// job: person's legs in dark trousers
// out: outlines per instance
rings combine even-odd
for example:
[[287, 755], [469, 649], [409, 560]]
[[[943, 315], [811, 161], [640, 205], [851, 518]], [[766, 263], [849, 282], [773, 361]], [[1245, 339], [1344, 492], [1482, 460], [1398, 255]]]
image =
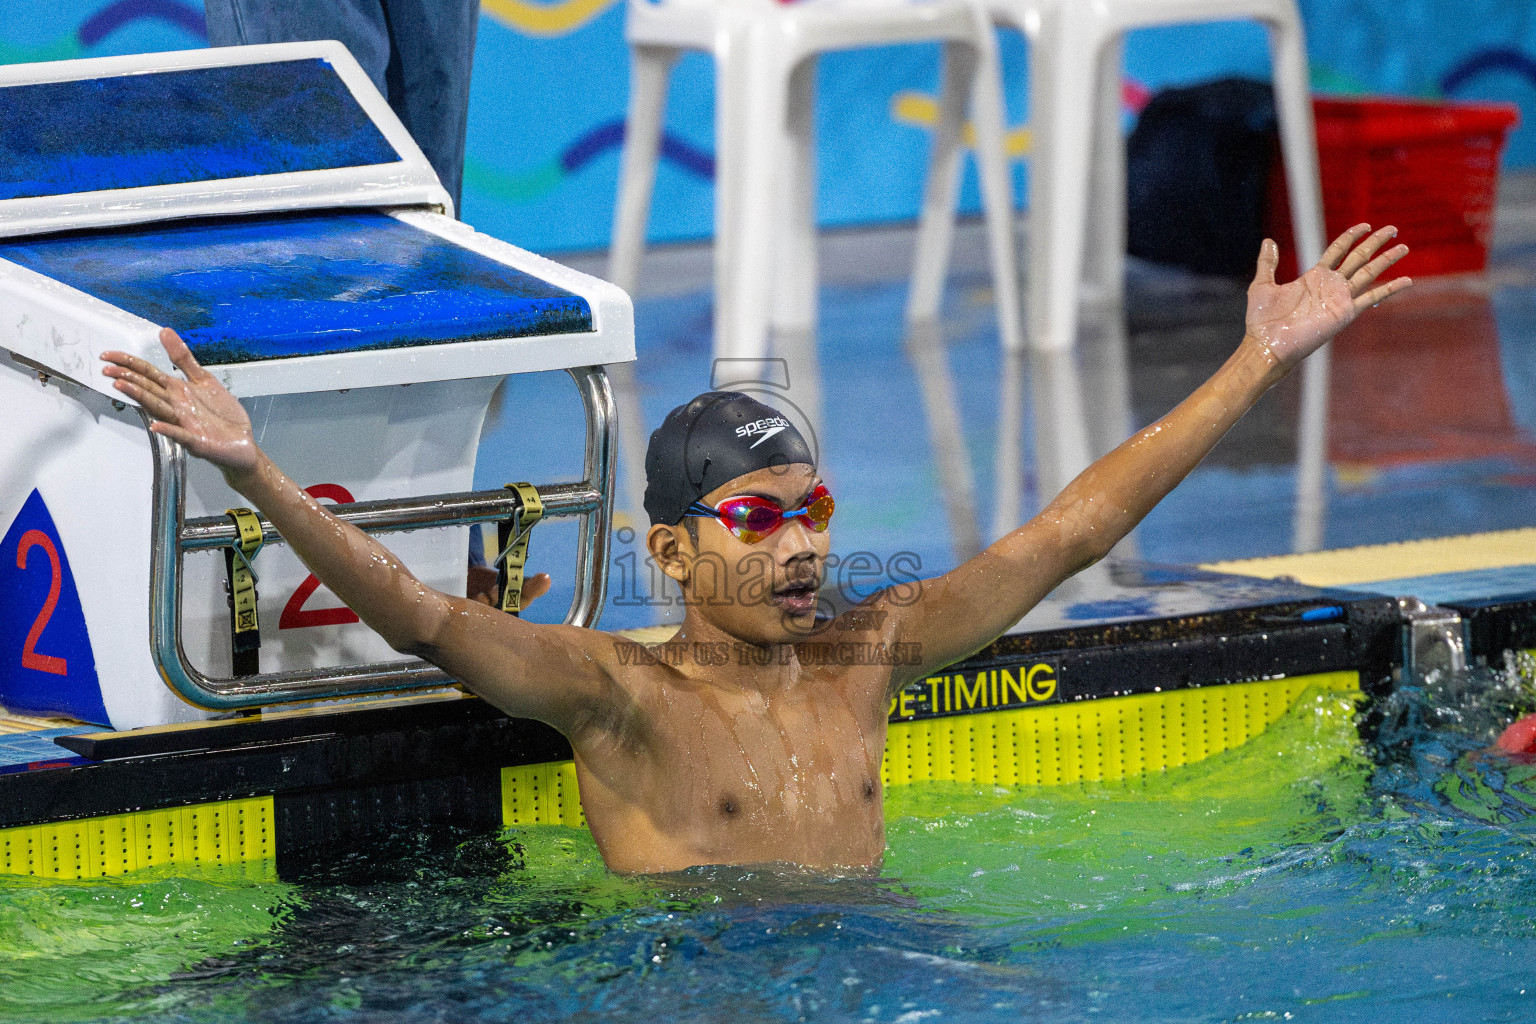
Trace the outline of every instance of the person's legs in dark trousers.
[[461, 190], [470, 75], [478, 16], [479, 0], [204, 0], [210, 43], [216, 46], [326, 39], [336, 39], [345, 44], [386, 98], [425, 155], [458, 208]]
[[388, 99], [427, 156], [458, 208], [462, 185], [471, 69], [478, 22], [479, 0], [383, 0], [393, 50], [386, 73]]

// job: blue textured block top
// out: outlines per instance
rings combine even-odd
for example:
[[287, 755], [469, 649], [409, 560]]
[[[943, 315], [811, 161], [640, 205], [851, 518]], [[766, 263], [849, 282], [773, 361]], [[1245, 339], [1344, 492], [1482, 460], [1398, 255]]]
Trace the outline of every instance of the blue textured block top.
[[168, 223], [89, 234], [61, 235], [0, 242], [0, 256], [180, 333], [205, 366], [276, 358], [594, 330], [587, 301], [548, 282], [377, 212], [327, 212]]
[[400, 162], [400, 158], [327, 61], [317, 59], [178, 70], [92, 79], [0, 87], [0, 200]]

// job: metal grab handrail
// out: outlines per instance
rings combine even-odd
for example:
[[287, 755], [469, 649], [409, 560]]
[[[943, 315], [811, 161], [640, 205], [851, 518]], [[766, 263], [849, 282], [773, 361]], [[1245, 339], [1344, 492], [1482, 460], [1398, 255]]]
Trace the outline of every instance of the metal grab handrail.
[[[347, 503], [326, 504], [326, 510], [341, 520], [371, 533], [496, 522], [511, 517], [518, 504], [516, 496], [505, 488], [489, 491], [465, 492], [432, 496]], [[601, 502], [603, 495], [583, 483], [541, 485], [538, 489], [547, 516], [569, 516], [591, 513]], [[228, 516], [210, 516], [187, 520], [179, 533], [182, 551], [221, 549], [233, 542], [237, 534], [236, 528]], [[282, 537], [266, 517], [259, 517], [264, 542], [281, 541]]]
[[[182, 642], [181, 621], [183, 553], [225, 547], [234, 540], [234, 525], [225, 517], [184, 518], [186, 449], [162, 435], [150, 432], [154, 471], [150, 579], [150, 643], [155, 665], [169, 686], [191, 704], [217, 711], [241, 710], [290, 701], [305, 701], [441, 685], [452, 680], [440, 668], [418, 659], [231, 677], [206, 676], [187, 660]], [[606, 599], [608, 530], [611, 519], [617, 429], [611, 389], [603, 366], [568, 369], [580, 391], [587, 425], [582, 482], [539, 487], [546, 517], [579, 515], [584, 520], [578, 538], [575, 593], [564, 622], [585, 627], [595, 627]], [[507, 491], [487, 491], [343, 504], [329, 509], [340, 518], [372, 533], [490, 522], [511, 515], [517, 499]], [[261, 521], [265, 540], [282, 540], [264, 517]], [[150, 418], [140, 410], [147, 430]]]

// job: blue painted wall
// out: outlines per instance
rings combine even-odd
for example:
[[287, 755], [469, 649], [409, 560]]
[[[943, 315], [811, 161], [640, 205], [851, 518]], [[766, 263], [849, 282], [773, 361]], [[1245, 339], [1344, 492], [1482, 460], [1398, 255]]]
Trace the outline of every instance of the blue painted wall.
[[[619, 0], [484, 0], [472, 99], [463, 215], [482, 230], [543, 252], [605, 247], [617, 174], [617, 145], [627, 89], [627, 63]], [[1303, 0], [1315, 84], [1327, 89], [1505, 100], [1520, 103], [1528, 123], [1514, 133], [1506, 165], [1536, 166], [1536, 3], [1531, 0]], [[822, 61], [817, 117], [820, 139], [820, 217], [827, 226], [906, 219], [915, 215], [926, 151], [921, 95], [934, 93], [938, 55], [932, 46], [835, 54]], [[203, 45], [199, 0], [10, 0], [0, 32], [0, 62], [128, 53]], [[657, 241], [702, 238], [710, 232], [713, 101], [711, 64], [691, 55], [675, 73], [651, 236]], [[1268, 75], [1265, 35], [1253, 25], [1223, 24], [1137, 32], [1128, 41], [1125, 65], [1132, 102], [1151, 89], [1227, 74]], [[1023, 85], [1027, 56], [1018, 37], [1004, 35], [1004, 57], [1011, 121], [1022, 124], [1026, 107]], [[968, 177], [963, 200], [973, 210], [978, 204], [974, 180]], [[1020, 161], [1015, 172], [1021, 186], [1028, 162]]]

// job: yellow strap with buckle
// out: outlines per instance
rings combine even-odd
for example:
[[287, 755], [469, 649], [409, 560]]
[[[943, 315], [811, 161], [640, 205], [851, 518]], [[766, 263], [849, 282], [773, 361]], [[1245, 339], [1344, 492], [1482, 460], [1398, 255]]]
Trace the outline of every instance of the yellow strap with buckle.
[[243, 507], [225, 510], [236, 526], [237, 539], [225, 549], [231, 622], [233, 667], [235, 677], [254, 675], [259, 672], [260, 633], [257, 606], [258, 597], [256, 585], [258, 580], [252, 564], [263, 545], [263, 535], [259, 516], [251, 509]]
[[522, 609], [522, 591], [531, 530], [541, 518], [543, 513], [542, 500], [536, 488], [528, 482], [505, 484], [506, 489], [516, 491], [521, 505], [511, 518], [498, 525], [498, 543], [501, 550], [494, 564], [499, 568], [500, 600], [501, 610], [517, 616]]

